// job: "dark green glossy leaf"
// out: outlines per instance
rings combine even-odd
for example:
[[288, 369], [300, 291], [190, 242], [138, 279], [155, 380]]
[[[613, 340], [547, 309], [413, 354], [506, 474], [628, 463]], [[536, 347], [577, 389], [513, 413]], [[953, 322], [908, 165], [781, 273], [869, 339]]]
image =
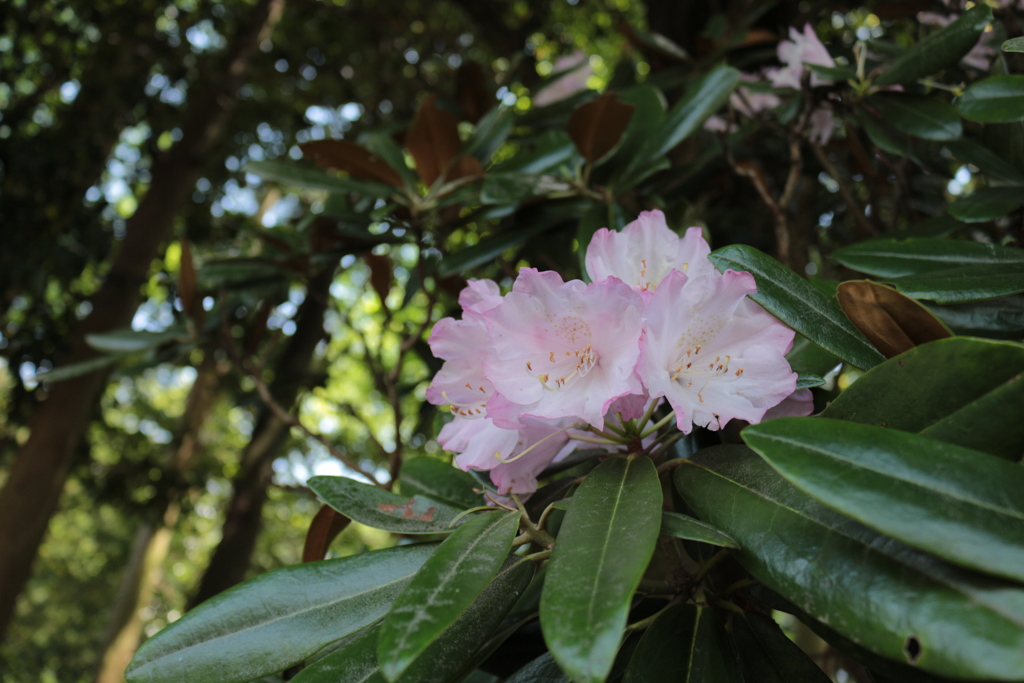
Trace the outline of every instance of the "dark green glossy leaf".
[[873, 114], [864, 112], [859, 118], [865, 132], [873, 144], [883, 151], [900, 156], [908, 156], [911, 152], [911, 143], [908, 137], [880, 119]]
[[299, 188], [347, 193], [353, 192], [372, 197], [396, 199], [398, 196], [394, 187], [381, 183], [371, 181], [348, 179], [310, 165], [294, 161], [272, 160], [274, 161], [253, 161], [245, 165], [245, 171], [256, 175], [264, 179]]
[[1002, 43], [1001, 49], [1006, 52], [1024, 52], [1024, 37], [1016, 37], [1018, 38], [1009, 39]]
[[695, 519], [686, 515], [668, 511], [662, 511], [661, 533], [677, 538], [702, 542], [721, 547], [737, 548], [736, 542], [727, 535], [704, 522]]
[[992, 10], [983, 3], [970, 9], [954, 22], [930, 35], [911, 48], [901, 53], [874, 81], [874, 85], [883, 86], [912, 82], [956, 65], [964, 55], [974, 47], [985, 28], [992, 19]]
[[535, 174], [548, 171], [578, 156], [574, 144], [568, 134], [561, 130], [551, 130], [535, 138], [532, 150], [520, 153], [510, 159], [495, 166], [492, 171], [503, 173], [512, 173]]
[[740, 673], [734, 648], [714, 610], [692, 604], [674, 605], [660, 615], [645, 632], [627, 668], [624, 683], [741, 683], [743, 679]]
[[957, 112], [966, 119], [982, 123], [1005, 123], [1024, 120], [1024, 75], [995, 75], [976, 82], [967, 87], [957, 103]]
[[836, 357], [862, 369], [869, 369], [885, 359], [850, 322], [843, 313], [834, 297], [829, 297], [790, 269], [752, 247], [741, 245], [731, 245], [715, 251], [709, 257], [720, 271], [728, 269], [750, 272], [755, 278], [758, 290], [751, 298], [784, 323]]
[[393, 599], [438, 546], [430, 544], [407, 546], [283, 568], [252, 579], [201, 604], [142, 645], [126, 671], [126, 678], [133, 683], [171, 683], [213, 681], [220, 683], [242, 683], [280, 671], [302, 661], [325, 646], [368, 626], [385, 615]]
[[[480, 651], [525, 590], [536, 570], [533, 561], [511, 556], [492, 582], [473, 604], [422, 653], [403, 675], [397, 679], [398, 683], [443, 683], [460, 680], [470, 670], [476, 666]], [[386, 681], [379, 668], [377, 650], [378, 646], [379, 626], [374, 626], [355, 637], [339, 649], [315, 663], [308, 666], [292, 679], [293, 683], [382, 683]]]
[[852, 269], [875, 276], [896, 278], [930, 272], [947, 270], [961, 266], [976, 265], [1016, 264], [1024, 269], [1024, 249], [971, 241], [934, 238], [912, 238], [908, 239], [878, 239], [866, 241], [836, 250], [833, 255], [838, 262]]
[[457, 509], [463, 510], [481, 505], [483, 501], [482, 495], [474, 491], [476, 480], [469, 474], [437, 459], [428, 457], [417, 457], [403, 463], [400, 475], [401, 490], [404, 495], [422, 496]]
[[346, 477], [330, 476], [313, 476], [306, 483], [322, 501], [350, 519], [375, 528], [406, 534], [425, 534], [450, 533], [455, 530], [450, 525], [460, 511], [426, 498], [415, 496], [407, 497], [399, 496], [369, 484], [365, 484]]
[[1024, 173], [1018, 169], [991, 150], [976, 141], [965, 138], [947, 142], [946, 147], [958, 158], [976, 166], [990, 176], [1000, 180], [1020, 185], [1024, 183]]
[[944, 214], [919, 222], [893, 234], [894, 239], [922, 238], [945, 237], [967, 226], [966, 224], [946, 214]]
[[987, 187], [979, 190], [967, 197], [959, 199], [948, 206], [948, 211], [951, 216], [967, 223], [976, 222], [984, 222], [1000, 218], [1014, 211], [1024, 203], [1024, 188], [1018, 187]]
[[721, 107], [740, 83], [740, 72], [733, 67], [721, 65], [714, 68], [702, 78], [691, 85], [685, 94], [668, 112], [662, 125], [650, 134], [642, 150], [635, 155], [621, 175], [626, 185], [634, 186], [650, 174], [649, 165], [662, 157], [701, 127], [705, 121]]
[[568, 183], [556, 177], [547, 175], [527, 175], [520, 173], [487, 174], [483, 183], [480, 194], [480, 201], [485, 204], [505, 204], [565, 191], [570, 187]]
[[1024, 506], [1019, 493], [1024, 490], [1024, 468], [995, 456], [902, 431], [834, 419], [812, 418], [783, 418], [745, 428], [742, 438], [787, 480], [821, 502], [879, 532], [956, 564], [1006, 578], [1024, 580]]
[[563, 521], [549, 566], [540, 606], [540, 618], [545, 640], [558, 663], [578, 683], [596, 683], [603, 681], [612, 667], [626, 621], [631, 600], [655, 548], [661, 520], [662, 493], [654, 465], [647, 457], [639, 457], [631, 460], [616, 458], [607, 460], [590, 473], [574, 494], [572, 504]]
[[1020, 420], [1020, 406], [1024, 400], [1024, 345], [967, 338], [951, 338], [920, 346], [882, 364], [862, 376], [823, 411], [822, 416], [913, 432], [1008, 459], [1017, 459], [1024, 450], [1024, 420]]
[[474, 515], [438, 547], [396, 600], [381, 626], [378, 644], [378, 657], [384, 677], [393, 682], [448, 628], [462, 615], [485, 590], [505, 561], [518, 528], [520, 516], [518, 512], [503, 513], [487, 512]]
[[903, 133], [923, 139], [938, 141], [955, 140], [963, 134], [962, 125], [956, 110], [949, 104], [933, 96], [925, 96], [902, 93], [881, 93], [868, 98], [867, 103], [877, 109], [882, 118], [885, 122]]
[[100, 356], [76, 363], [59, 366], [45, 372], [39, 373], [35, 376], [36, 381], [43, 382], [59, 382], [78, 377], [114, 365], [130, 356], [130, 353], [119, 353]]
[[1024, 268], [1014, 262], [991, 265], [973, 265], [887, 280], [897, 289], [910, 297], [932, 301], [942, 304], [953, 303], [963, 303], [1008, 296], [1024, 292]]
[[800, 375], [825, 378], [841, 367], [842, 361], [798, 333], [795, 337], [793, 348], [787, 353], [786, 358], [792, 369]]
[[124, 329], [103, 333], [89, 334], [84, 338], [89, 346], [100, 351], [116, 353], [125, 353], [141, 351], [153, 348], [169, 342], [187, 340], [188, 332], [182, 329], [160, 332], [138, 331], [130, 329]]
[[607, 205], [594, 203], [581, 217], [577, 230], [577, 253], [581, 271], [589, 282], [589, 275], [586, 270], [585, 260], [588, 247], [593, 236], [600, 229], [609, 226], [609, 209]]
[[681, 494], [699, 516], [732, 535], [743, 549], [736, 556], [754, 577], [807, 613], [862, 646], [891, 659], [915, 664], [917, 668], [954, 677], [1016, 681], [1024, 667], [1024, 590], [1019, 585], [966, 571], [879, 535], [856, 522], [831, 511], [786, 482], [762, 459], [744, 446], [722, 446], [704, 450], [675, 471], [674, 480]]
[[835, 83], [840, 83], [844, 81], [853, 80], [857, 79], [856, 71], [852, 68], [840, 65], [832, 66], [826, 66], [807, 62], [803, 62], [805, 66], [813, 73], [828, 81]]
[[560, 668], [551, 653], [545, 653], [527, 664], [505, 681], [505, 683], [571, 683], [570, 679]]
[[630, 166], [634, 158], [642, 152], [651, 132], [661, 125], [666, 113], [667, 105], [664, 95], [660, 90], [650, 84], [641, 84], [621, 93], [622, 100], [634, 106], [635, 112], [624, 134], [622, 142], [614, 157], [617, 172], [613, 176], [613, 183], [621, 176], [621, 172]]
[[957, 334], [998, 339], [1024, 339], [1024, 294], [964, 304], [940, 306], [931, 306], [930, 310]]
[[732, 618], [732, 637], [740, 656], [740, 665], [745, 681], [757, 681], [761, 683], [829, 683], [830, 679], [781, 629], [772, 619], [752, 612], [745, 612], [742, 616]]
[[796, 386], [797, 389], [812, 388], [824, 385], [826, 382], [824, 378], [815, 374], [799, 373]]
[[494, 153], [508, 137], [515, 122], [515, 114], [512, 108], [500, 105], [486, 113], [479, 121], [473, 134], [467, 142], [465, 148], [464, 153], [475, 157], [486, 165]]

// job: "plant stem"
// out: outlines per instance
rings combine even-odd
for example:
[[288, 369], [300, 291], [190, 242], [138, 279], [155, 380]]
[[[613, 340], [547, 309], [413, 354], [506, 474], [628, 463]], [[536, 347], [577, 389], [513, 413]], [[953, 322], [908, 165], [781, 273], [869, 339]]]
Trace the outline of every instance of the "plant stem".
[[728, 555], [728, 550], [722, 549], [717, 552], [706, 562], [701, 566], [696, 575], [692, 578], [692, 583], [697, 584], [718, 564]]
[[640, 434], [640, 439], [642, 439], [657, 431], [675, 418], [674, 411], [670, 411], [666, 416], [656, 423]]

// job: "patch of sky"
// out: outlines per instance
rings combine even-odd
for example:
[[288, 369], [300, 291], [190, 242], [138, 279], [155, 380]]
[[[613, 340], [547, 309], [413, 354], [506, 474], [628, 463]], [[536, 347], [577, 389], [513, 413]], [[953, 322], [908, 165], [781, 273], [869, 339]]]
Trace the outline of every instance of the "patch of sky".
[[955, 196], [962, 194], [965, 188], [971, 181], [973, 176], [967, 165], [960, 167], [956, 172], [953, 179], [947, 185], [947, 191], [951, 194]]

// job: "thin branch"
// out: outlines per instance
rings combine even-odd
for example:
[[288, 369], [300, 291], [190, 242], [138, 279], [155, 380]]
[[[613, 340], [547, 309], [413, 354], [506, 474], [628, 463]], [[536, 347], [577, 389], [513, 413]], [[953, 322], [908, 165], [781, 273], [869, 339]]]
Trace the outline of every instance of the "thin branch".
[[879, 231], [865, 215], [847, 182], [838, 172], [834, 164], [830, 161], [822, 148], [816, 145], [811, 145], [812, 149], [823, 168], [838, 184], [840, 194], [853, 216], [863, 235], [877, 235]]

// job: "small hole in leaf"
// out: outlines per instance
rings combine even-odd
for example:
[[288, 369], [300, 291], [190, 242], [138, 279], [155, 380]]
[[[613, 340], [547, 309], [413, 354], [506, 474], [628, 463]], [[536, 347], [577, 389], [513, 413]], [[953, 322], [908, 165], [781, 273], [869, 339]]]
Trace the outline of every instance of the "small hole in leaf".
[[922, 647], [920, 642], [916, 636], [911, 635], [907, 637], [904, 647], [904, 652], [910, 664], [916, 664], [922, 653]]

